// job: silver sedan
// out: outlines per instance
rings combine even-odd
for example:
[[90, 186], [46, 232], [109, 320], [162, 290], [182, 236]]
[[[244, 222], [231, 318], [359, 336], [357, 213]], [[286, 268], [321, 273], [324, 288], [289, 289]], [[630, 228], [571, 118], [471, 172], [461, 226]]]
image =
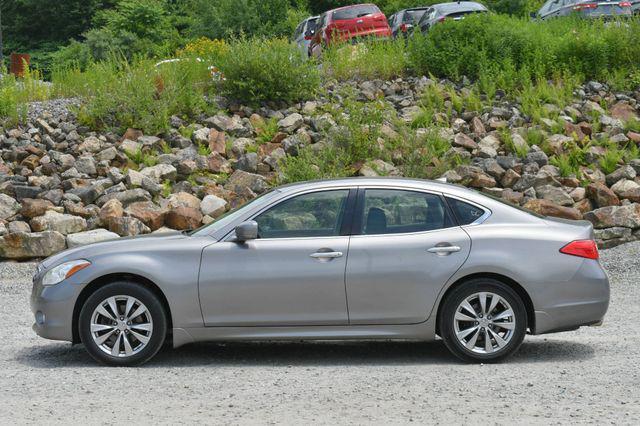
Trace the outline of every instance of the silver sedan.
[[334, 339], [400, 339], [433, 340], [439, 335], [453, 354], [468, 362], [490, 362], [500, 360], [517, 351], [526, 333], [539, 334], [564, 331], [601, 323], [609, 304], [609, 280], [600, 265], [591, 223], [540, 217], [463, 187], [421, 180], [360, 178], [301, 183], [274, 189], [198, 231], [117, 240], [71, 249], [42, 261], [34, 277], [31, 304], [35, 318], [34, 331], [44, 338], [82, 343], [94, 359], [110, 365], [136, 365], [150, 360], [167, 341], [175, 347], [194, 342], [219, 340]]

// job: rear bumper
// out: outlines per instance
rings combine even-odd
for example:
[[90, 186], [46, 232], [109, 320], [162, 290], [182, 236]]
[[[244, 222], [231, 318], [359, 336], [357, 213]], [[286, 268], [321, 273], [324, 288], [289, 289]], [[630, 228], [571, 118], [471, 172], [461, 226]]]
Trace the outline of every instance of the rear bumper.
[[536, 303], [535, 310], [535, 326], [532, 334], [541, 334], [572, 330], [576, 329], [582, 326], [595, 325], [601, 325], [608, 309], [610, 297], [610, 288], [607, 275], [597, 261], [585, 260], [571, 280], [554, 284], [556, 292], [555, 296], [545, 304]]

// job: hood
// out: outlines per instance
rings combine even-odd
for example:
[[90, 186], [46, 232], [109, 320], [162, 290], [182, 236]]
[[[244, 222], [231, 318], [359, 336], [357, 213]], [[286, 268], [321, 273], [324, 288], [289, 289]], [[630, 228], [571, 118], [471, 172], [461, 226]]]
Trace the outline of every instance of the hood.
[[127, 251], [143, 249], [151, 244], [156, 244], [162, 241], [171, 241], [182, 240], [190, 237], [177, 231], [172, 233], [150, 234], [142, 236], [119, 238], [100, 242], [65, 250], [47, 258], [40, 263], [38, 267], [39, 271], [49, 268], [66, 261], [81, 259], [85, 259], [91, 261], [93, 257], [114, 252]]

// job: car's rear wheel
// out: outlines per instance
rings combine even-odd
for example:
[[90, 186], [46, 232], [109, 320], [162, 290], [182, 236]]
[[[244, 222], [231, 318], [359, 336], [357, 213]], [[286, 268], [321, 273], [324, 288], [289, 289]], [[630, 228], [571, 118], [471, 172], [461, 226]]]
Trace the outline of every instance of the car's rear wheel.
[[165, 339], [167, 328], [166, 314], [161, 303], [155, 294], [141, 285], [130, 282], [114, 282], [98, 289], [85, 302], [80, 313], [78, 325], [81, 339], [90, 355], [97, 360], [108, 365], [121, 366], [139, 365], [151, 359], [160, 349]]
[[473, 279], [456, 288], [446, 298], [439, 318], [440, 334], [449, 350], [460, 359], [469, 362], [496, 362], [513, 354], [520, 346], [525, 336], [527, 325], [527, 317], [525, 305], [519, 295], [508, 285], [493, 279]]

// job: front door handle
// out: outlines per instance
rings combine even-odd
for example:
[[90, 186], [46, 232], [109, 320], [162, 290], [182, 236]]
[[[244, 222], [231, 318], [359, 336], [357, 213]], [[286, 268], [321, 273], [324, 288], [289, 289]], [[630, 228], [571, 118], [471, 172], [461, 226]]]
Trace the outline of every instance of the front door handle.
[[333, 251], [335, 252], [317, 252], [310, 255], [311, 258], [320, 259], [330, 259], [339, 258], [343, 256], [343, 253], [338, 251]]
[[428, 249], [427, 252], [432, 253], [440, 255], [448, 255], [452, 253], [458, 252], [462, 249], [458, 246], [449, 245], [445, 246], [436, 246]]

